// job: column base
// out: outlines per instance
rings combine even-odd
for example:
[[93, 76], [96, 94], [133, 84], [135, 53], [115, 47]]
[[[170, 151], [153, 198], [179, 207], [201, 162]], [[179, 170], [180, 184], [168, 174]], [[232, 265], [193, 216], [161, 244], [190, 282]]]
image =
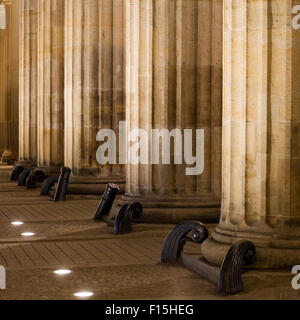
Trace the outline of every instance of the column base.
[[223, 260], [231, 246], [241, 240], [248, 240], [255, 244], [257, 256], [253, 267], [259, 269], [269, 269], [280, 270], [285, 269], [290, 270], [295, 265], [299, 265], [300, 261], [300, 231], [298, 226], [287, 226], [289, 227], [274, 228], [271, 233], [262, 233], [251, 231], [251, 230], [242, 232], [227, 230], [221, 227], [217, 227], [213, 233], [211, 238], [205, 241], [202, 245], [202, 253], [206, 260], [211, 263], [217, 265], [221, 265]]
[[210, 223], [216, 223], [219, 221], [221, 205], [217, 199], [210, 195], [197, 198], [177, 196], [169, 197], [155, 196], [146, 198], [142, 196], [122, 196], [117, 205], [122, 205], [126, 203], [140, 202], [143, 206], [143, 215], [140, 221], [147, 223], [153, 223], [176, 224], [189, 220], [195, 220]]
[[39, 166], [34, 169], [37, 171], [42, 171], [45, 175], [45, 177], [55, 176], [59, 176], [61, 171], [61, 167], [63, 167], [63, 165], [59, 166]]
[[25, 168], [32, 168], [36, 167], [36, 163], [34, 161], [30, 160], [19, 160], [15, 162], [15, 166], [21, 166]]
[[13, 156], [12, 152], [6, 150], [6, 151], [3, 152], [1, 158], [1, 162], [9, 165], [13, 165], [14, 164], [16, 160]]
[[117, 184], [120, 189], [120, 193], [124, 195], [125, 189], [125, 177], [76, 177], [72, 176], [68, 185], [68, 194], [73, 195], [102, 195], [104, 192], [108, 183], [112, 183]]

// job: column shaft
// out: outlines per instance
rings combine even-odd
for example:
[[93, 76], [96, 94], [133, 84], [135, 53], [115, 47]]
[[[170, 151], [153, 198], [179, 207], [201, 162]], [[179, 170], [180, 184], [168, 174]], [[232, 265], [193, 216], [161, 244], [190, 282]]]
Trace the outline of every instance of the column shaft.
[[72, 175], [69, 192], [97, 193], [103, 190], [107, 182], [124, 183], [123, 165], [110, 165], [100, 166], [96, 158], [96, 154], [99, 144], [96, 140], [98, 130], [111, 128], [118, 134], [119, 122], [124, 119], [123, 95], [123, 49], [122, 16], [123, 0], [78, 0], [74, 1], [66, 1], [65, 28], [65, 144], [65, 164], [72, 169]]
[[[146, 208], [146, 218], [169, 221], [180, 220], [187, 218], [202, 218], [206, 220], [215, 220], [219, 218], [220, 202], [221, 155], [222, 81], [222, 0], [208, 1], [181, 1], [125, 0], [126, 58], [126, 110], [127, 134], [138, 128], [145, 130], [150, 138], [152, 129], [167, 130], [179, 129], [182, 135], [183, 149], [181, 153], [184, 164], [174, 164], [174, 147], [171, 142], [171, 164], [162, 164], [164, 154], [159, 156], [159, 164], [154, 164], [149, 151], [148, 165], [142, 161], [138, 164], [129, 164], [127, 169], [126, 196], [123, 200], [140, 200]], [[204, 156], [205, 168], [201, 175], [187, 175], [185, 167], [192, 167], [184, 163], [186, 158], [184, 151], [184, 129], [193, 129], [193, 156], [196, 150], [196, 129], [204, 129]], [[154, 139], [147, 147], [151, 150]], [[165, 143], [160, 140], [160, 147]], [[129, 141], [129, 149], [133, 145]]]
[[38, 107], [37, 111], [38, 127], [38, 166], [48, 172], [54, 172], [60, 169], [64, 164], [64, 1], [58, 0], [38, 0], [38, 54], [37, 58], [38, 62]]
[[1, 147], [2, 155], [1, 160], [5, 163], [14, 163], [12, 162], [18, 158], [18, 139], [16, 138], [18, 129], [18, 69], [13, 65], [18, 62], [18, 33], [17, 29], [18, 23], [18, 3], [6, 0], [1, 2], [5, 5], [6, 23], [6, 29], [0, 31], [1, 50], [1, 72], [0, 88], [1, 94], [1, 117]]
[[37, 0], [21, 0], [20, 31], [20, 83], [19, 128], [19, 160], [18, 164], [31, 166], [37, 164], [37, 17], [38, 4]]

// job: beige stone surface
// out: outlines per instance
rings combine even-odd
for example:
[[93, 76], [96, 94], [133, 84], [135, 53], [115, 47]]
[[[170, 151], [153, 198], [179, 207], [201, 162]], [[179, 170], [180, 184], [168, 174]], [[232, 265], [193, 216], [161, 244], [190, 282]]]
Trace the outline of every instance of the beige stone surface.
[[19, 114], [18, 109], [19, 103], [18, 99], [19, 89], [19, 70], [18, 66], [19, 52], [19, 32], [18, 28], [19, 14], [19, 1], [3, 0], [0, 2], [5, 6], [6, 24], [6, 29], [0, 30], [0, 103], [1, 107], [0, 114], [0, 143], [1, 161], [5, 163], [13, 161], [18, 158], [18, 125], [19, 121], [18, 116]]
[[[221, 155], [222, 84], [222, 1], [168, 1], [149, 1], [128, 0], [124, 2], [125, 10], [126, 109], [127, 133], [134, 129], [144, 129], [151, 138], [151, 129], [195, 129], [205, 129], [205, 169], [203, 174], [198, 176], [186, 176], [185, 171], [186, 164], [174, 165], [174, 155], [171, 156], [171, 165], [164, 165], [160, 156], [160, 164], [129, 164], [126, 173], [126, 196], [123, 200], [141, 201], [146, 208], [145, 213], [153, 214], [149, 207], [156, 206], [159, 214], [163, 216], [168, 207], [177, 206], [178, 220], [185, 219], [179, 217], [206, 219], [205, 214], [211, 212], [213, 219], [218, 219], [220, 199]], [[209, 203], [214, 203], [215, 210], [210, 209]], [[194, 138], [192, 147], [195, 151], [196, 144]], [[151, 152], [146, 160], [151, 163]], [[149, 139], [148, 151], [153, 140]], [[131, 147], [128, 141], [127, 150]]]
[[65, 1], [53, 0], [38, 0], [38, 22], [37, 35], [38, 39], [37, 56], [37, 93], [38, 97], [37, 106], [37, 165], [47, 171], [58, 170], [64, 165], [64, 5]]
[[83, 177], [88, 177], [96, 183], [108, 183], [110, 178], [116, 178], [124, 177], [124, 167], [117, 165], [100, 166], [97, 162], [96, 152], [100, 144], [96, 140], [97, 130], [112, 128], [118, 135], [119, 121], [124, 120], [123, 87], [123, 32], [122, 23], [123, 1], [117, 0], [104, 0], [72, 1], [65, 1], [65, 116], [65, 164], [72, 169], [71, 181], [77, 182]]
[[37, 37], [38, 15], [38, 0], [20, 0], [20, 33], [19, 37], [20, 53], [20, 63], [19, 68], [20, 76], [20, 91], [19, 95], [20, 100], [19, 111], [19, 156], [20, 164], [29, 165], [36, 165], [37, 161], [37, 79]]

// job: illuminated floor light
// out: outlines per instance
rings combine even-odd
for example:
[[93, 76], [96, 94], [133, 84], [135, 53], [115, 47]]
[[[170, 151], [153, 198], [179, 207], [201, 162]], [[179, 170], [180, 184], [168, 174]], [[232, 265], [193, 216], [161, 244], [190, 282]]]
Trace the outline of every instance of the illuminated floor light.
[[34, 236], [34, 233], [30, 232], [27, 232], [20, 234], [25, 237], [29, 237]]
[[24, 224], [24, 223], [19, 221], [16, 221], [11, 223], [13, 226], [20, 226]]
[[58, 275], [66, 275], [71, 273], [73, 271], [64, 269], [60, 269], [53, 272]]
[[94, 295], [92, 292], [77, 292], [79, 293], [75, 293], [74, 296], [82, 298], [86, 298], [90, 297]]

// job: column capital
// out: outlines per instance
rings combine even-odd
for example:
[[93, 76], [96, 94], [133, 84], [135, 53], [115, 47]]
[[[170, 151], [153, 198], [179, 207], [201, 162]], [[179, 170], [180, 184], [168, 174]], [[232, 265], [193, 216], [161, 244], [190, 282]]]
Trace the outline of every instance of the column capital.
[[2, 0], [1, 2], [0, 0], [0, 4], [2, 4], [6, 6], [11, 6], [13, 2], [12, 0]]

